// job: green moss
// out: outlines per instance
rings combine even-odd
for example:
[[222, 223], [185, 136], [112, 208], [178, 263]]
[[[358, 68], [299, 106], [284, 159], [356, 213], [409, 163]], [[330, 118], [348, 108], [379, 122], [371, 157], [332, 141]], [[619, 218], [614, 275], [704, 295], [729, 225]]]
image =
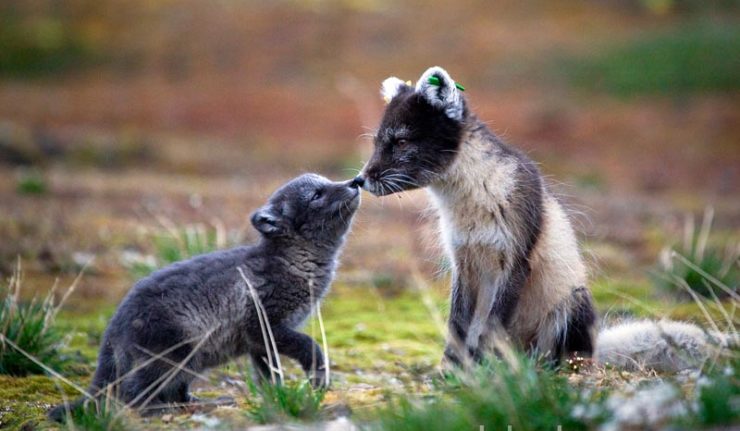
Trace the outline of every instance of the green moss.
[[[17, 429], [28, 423], [37, 423], [42, 424], [46, 419], [46, 411], [53, 405], [57, 404], [65, 397], [69, 399], [77, 397], [80, 393], [71, 386], [49, 377], [41, 376], [15, 377], [0, 376], [0, 429]], [[83, 387], [87, 385], [87, 378], [72, 379], [77, 384]]]
[[[370, 288], [352, 288], [336, 286], [323, 305], [322, 308], [332, 362], [337, 364], [336, 370], [350, 373], [359, 371], [379, 373], [383, 376], [391, 374], [404, 381], [411, 378], [410, 370], [420, 367], [427, 368], [439, 361], [443, 345], [443, 336], [418, 293], [406, 291], [391, 298], [382, 298]], [[446, 301], [440, 294], [432, 294], [432, 300], [439, 309], [443, 309]], [[309, 322], [305, 329], [310, 335], [313, 324], [315, 329], [314, 337], [319, 339], [318, 324]]]

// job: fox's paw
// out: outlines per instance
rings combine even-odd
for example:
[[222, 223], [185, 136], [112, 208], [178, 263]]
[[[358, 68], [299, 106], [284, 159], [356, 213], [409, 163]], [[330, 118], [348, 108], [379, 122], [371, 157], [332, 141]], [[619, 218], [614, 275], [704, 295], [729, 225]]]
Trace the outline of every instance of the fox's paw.
[[325, 368], [320, 369], [310, 372], [308, 378], [311, 385], [314, 389], [328, 389], [331, 383], [328, 375]]

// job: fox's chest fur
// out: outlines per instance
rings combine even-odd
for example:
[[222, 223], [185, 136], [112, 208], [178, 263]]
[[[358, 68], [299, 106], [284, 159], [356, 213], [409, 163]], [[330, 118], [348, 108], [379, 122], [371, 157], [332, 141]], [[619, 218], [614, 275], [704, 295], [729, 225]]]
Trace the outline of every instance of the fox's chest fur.
[[[506, 211], [510, 204], [509, 197], [515, 185], [514, 174], [516, 167], [515, 163], [506, 161], [496, 155], [494, 149], [486, 149], [492, 145], [477, 137], [471, 137], [463, 146], [459, 155], [447, 174], [442, 177], [430, 190], [439, 213], [441, 233], [448, 253], [454, 253], [458, 250], [483, 246], [489, 250], [504, 254], [516, 246], [512, 228], [506, 218]], [[476, 160], [479, 156], [484, 158]]]

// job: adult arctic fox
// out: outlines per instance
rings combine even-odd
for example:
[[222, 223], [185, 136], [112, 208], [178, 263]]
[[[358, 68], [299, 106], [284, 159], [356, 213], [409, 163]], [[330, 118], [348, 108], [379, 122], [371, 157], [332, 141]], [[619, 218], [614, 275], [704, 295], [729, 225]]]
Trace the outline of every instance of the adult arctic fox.
[[[257, 371], [265, 377], [270, 375], [268, 358], [275, 353], [265, 346], [270, 337], [277, 351], [299, 362], [315, 386], [328, 384], [323, 355], [313, 338], [295, 330], [301, 325], [328, 290], [336, 269], [339, 253], [359, 202], [359, 190], [353, 182], [332, 182], [318, 175], [307, 174], [290, 181], [275, 192], [266, 205], [254, 213], [250, 220], [262, 237], [258, 244], [205, 254], [166, 267], [137, 282], [119, 306], [104, 334], [97, 367], [89, 393], [107, 395], [107, 389], [121, 401], [136, 407], [160, 406], [192, 401], [188, 390], [194, 374], [245, 354], [250, 356]], [[54, 408], [49, 414], [52, 419], [61, 420], [70, 407], [63, 404]], [[258, 297], [264, 312], [259, 316], [254, 295]], [[240, 277], [239, 268], [249, 278], [251, 287]], [[163, 355], [163, 360], [152, 360], [154, 355]], [[184, 370], [176, 369], [179, 363]]]
[[[568, 216], [543, 180], [536, 164], [520, 151], [502, 142], [469, 109], [459, 87], [444, 69], [433, 67], [423, 73], [414, 87], [393, 76], [383, 81], [381, 94], [388, 103], [374, 141], [374, 153], [355, 181], [368, 191], [379, 196], [421, 187], [427, 187], [439, 214], [442, 240], [452, 265], [451, 305], [446, 359], [456, 364], [469, 355], [477, 359], [499, 337], [504, 337], [526, 351], [544, 356], [554, 363], [569, 355], [591, 356], [594, 352], [596, 315], [591, 294], [587, 287], [586, 269]], [[624, 364], [626, 355], [637, 353], [634, 348], [658, 344], [663, 333], [681, 335], [686, 333], [681, 323], [665, 322], [658, 329], [646, 332], [644, 323], [621, 326], [619, 331], [610, 332], [603, 350], [597, 350], [597, 356]], [[657, 353], [645, 356], [653, 364], [680, 365], [680, 361], [670, 361]], [[693, 356], [699, 343], [692, 342], [703, 333], [695, 330], [690, 337], [673, 337], [680, 342], [687, 340]]]

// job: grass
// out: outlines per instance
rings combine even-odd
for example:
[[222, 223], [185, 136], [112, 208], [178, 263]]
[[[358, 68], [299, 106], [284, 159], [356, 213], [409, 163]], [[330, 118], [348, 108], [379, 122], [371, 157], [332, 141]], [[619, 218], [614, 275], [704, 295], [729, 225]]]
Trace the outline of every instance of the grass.
[[732, 54], [740, 51], [740, 28], [736, 23], [706, 20], [674, 26], [670, 30], [644, 34], [635, 39], [617, 46], [608, 47], [589, 57], [574, 58], [566, 61], [565, 70], [569, 79], [578, 87], [603, 91], [620, 96], [633, 96], [647, 94], [672, 95], [682, 95], [695, 93], [736, 91], [740, 89], [740, 57]]
[[[348, 403], [354, 412], [353, 421], [364, 420], [375, 428], [390, 429], [452, 429], [485, 418], [486, 429], [508, 429], [491, 427], [510, 419], [514, 429], [546, 429], [562, 416], [563, 429], [593, 428], [608, 421], [611, 414], [604, 401], [622, 391], [624, 385], [638, 385], [640, 379], [655, 382], [655, 374], [623, 374], [613, 370], [586, 371], [576, 374], [541, 369], [534, 360], [519, 357], [507, 362], [491, 362], [470, 377], [454, 376], [429, 383], [443, 347], [443, 340], [419, 294], [408, 291], [393, 296], [380, 296], [375, 289], [344, 286], [339, 284], [327, 299], [323, 310], [328, 340], [336, 366], [332, 367], [335, 383], [328, 393], [316, 392], [300, 378], [280, 386], [250, 387], [237, 413], [251, 422], [280, 423], [322, 420], [324, 408], [337, 402]], [[51, 378], [43, 376], [18, 378], [0, 377], [0, 405], [13, 409], [0, 422], [20, 425], [29, 421], [42, 422], [48, 405], [60, 402], [60, 389]], [[689, 387], [686, 396], [677, 400], [691, 410], [676, 423], [689, 430], [737, 420], [737, 416], [727, 415], [728, 396], [737, 391], [737, 379], [728, 380], [725, 374], [728, 364], [718, 362], [712, 370], [707, 370], [706, 386], [701, 386], [702, 399]], [[86, 319], [68, 312], [60, 315], [61, 328], [103, 328], [98, 315]], [[159, 422], [141, 424], [138, 419], [132, 418], [126, 425], [148, 428], [159, 427]], [[434, 306], [444, 311], [444, 295], [433, 290]], [[176, 418], [177, 426], [194, 426], [194, 421], [185, 416]], [[633, 291], [617, 286], [619, 290], [635, 294], [651, 287], [640, 283]], [[75, 333], [72, 340], [81, 345], [88, 343], [85, 336]], [[231, 409], [218, 409], [209, 415], [223, 418]], [[64, 390], [68, 398], [77, 397], [76, 393], [65, 385]], [[361, 391], [350, 390], [356, 385], [372, 387]], [[515, 425], [534, 417], [533, 425]], [[240, 419], [232, 416], [225, 423], [237, 423]], [[212, 394], [217, 397], [223, 389], [218, 388]], [[387, 391], [397, 391], [405, 395], [392, 395]], [[418, 394], [407, 401], [405, 394]], [[83, 386], [88, 380], [75, 378]], [[672, 382], [670, 375], [660, 377]], [[383, 392], [390, 401], [383, 401]]]
[[724, 246], [713, 245], [709, 240], [713, 218], [713, 212], [709, 209], [705, 211], [700, 229], [697, 231], [693, 218], [687, 218], [684, 233], [684, 239], [681, 247], [666, 247], [661, 254], [661, 258], [658, 265], [653, 273], [654, 282], [659, 289], [681, 299], [692, 300], [695, 293], [705, 298], [724, 298], [736, 294], [740, 275], [740, 243], [730, 241]]
[[566, 375], [543, 369], [533, 359], [511, 353], [504, 359], [493, 359], [473, 370], [471, 374], [456, 372], [442, 380], [438, 388], [439, 393], [427, 399], [411, 399], [399, 396], [392, 396], [387, 406], [377, 413], [378, 420], [377, 428], [385, 430], [437, 430], [458, 429], [477, 430], [481, 425], [487, 429], [506, 429], [510, 426], [517, 430], [536, 430], [561, 428], [571, 430], [588, 429], [605, 420], [602, 406], [606, 392], [588, 392], [569, 382]]
[[320, 417], [321, 405], [325, 395], [325, 390], [313, 388], [308, 381], [294, 382], [283, 384], [257, 384], [248, 379], [249, 396], [247, 403], [247, 414], [250, 419], [260, 424], [293, 422], [298, 421], [315, 421]]
[[64, 428], [71, 431], [77, 430], [82, 431], [121, 431], [134, 429], [114, 407], [113, 403], [104, 399], [100, 401], [85, 403], [74, 408], [66, 417]]
[[43, 174], [35, 170], [30, 170], [26, 171], [24, 170], [17, 175], [16, 186], [16, 190], [18, 194], [25, 195], [43, 195], [49, 190]]
[[199, 223], [180, 227], [175, 226], [172, 222], [166, 219], [160, 218], [161, 228], [151, 231], [147, 242], [153, 245], [153, 254], [147, 258], [138, 256], [133, 259], [129, 259], [125, 264], [134, 278], [141, 278], [162, 267], [197, 255], [207, 253], [230, 246], [234, 246], [240, 243], [243, 235], [239, 232], [229, 234], [220, 222], [215, 222], [208, 224]]
[[[505, 348], [501, 358], [493, 358], [467, 372], [456, 370], [437, 380], [433, 388], [422, 395], [408, 397], [407, 393], [388, 395], [384, 406], [366, 418], [371, 429], [395, 430], [500, 429], [532, 430], [551, 429], [710, 429], [736, 426], [740, 421], [737, 405], [740, 394], [739, 364], [740, 352], [737, 345], [737, 331], [733, 316], [737, 305], [736, 297], [721, 303], [715, 296], [711, 299], [693, 296], [699, 311], [703, 313], [709, 327], [731, 334], [730, 347], [709, 358], [697, 374], [657, 375], [649, 369], [632, 373], [592, 364], [555, 370], [540, 366], [535, 360]], [[595, 290], [601, 295], [615, 295], [620, 299], [635, 300], [630, 306], [656, 317], [656, 313], [665, 309], [648, 297], [646, 304], [636, 300], [645, 296], [645, 286], [628, 284], [623, 287], [612, 288], [602, 285]], [[699, 274], [707, 284], [708, 274]], [[707, 312], [711, 306], [716, 309], [714, 315]]]
[[740, 398], [740, 364], [737, 358], [723, 367], [716, 367], [699, 386], [696, 402], [696, 414], [691, 422], [695, 425], [707, 427], [715, 427], [740, 423], [740, 410], [736, 404]]
[[579, 430], [602, 429], [713, 429], [737, 425], [740, 418], [736, 404], [740, 393], [738, 352], [735, 348], [726, 356], [708, 362], [698, 375], [686, 377], [671, 375], [657, 376], [648, 372], [626, 374], [617, 370], [587, 366], [576, 375], [541, 367], [535, 360], [516, 354], [505, 355], [504, 359], [492, 359], [468, 373], [456, 371], [439, 380], [434, 389], [425, 395], [410, 397], [406, 394], [390, 394], [382, 408], [374, 412], [369, 421], [370, 430], [426, 431], [456, 429], [502, 429], [529, 430], [558, 429]]
[[[0, 291], [2, 298], [0, 307], [0, 374], [23, 376], [30, 374], [42, 374], [47, 371], [40, 363], [57, 371], [71, 358], [62, 354], [60, 349], [64, 346], [64, 334], [54, 325], [56, 316], [65, 300], [74, 289], [76, 282], [70, 288], [60, 302], [56, 304], [54, 299], [57, 285], [56, 284], [42, 300], [35, 296], [28, 303], [21, 300], [22, 277], [19, 263], [15, 274]], [[34, 357], [35, 361], [28, 356]]]

